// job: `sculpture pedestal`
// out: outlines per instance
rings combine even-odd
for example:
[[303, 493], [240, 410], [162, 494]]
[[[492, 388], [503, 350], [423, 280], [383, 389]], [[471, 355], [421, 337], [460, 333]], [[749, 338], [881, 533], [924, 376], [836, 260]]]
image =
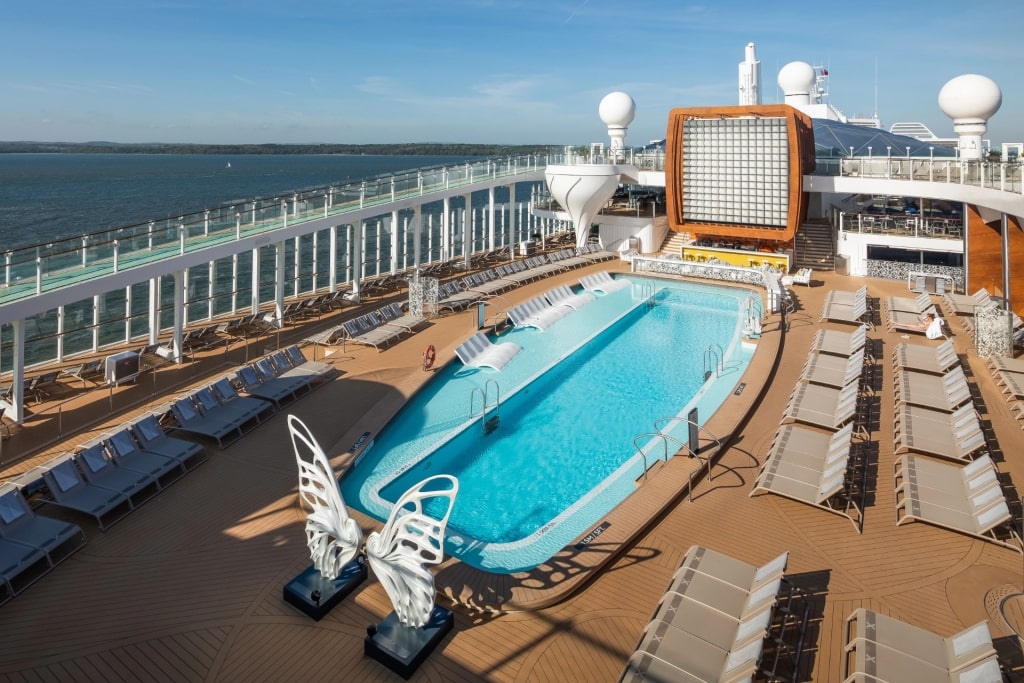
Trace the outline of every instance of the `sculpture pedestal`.
[[366, 578], [368, 574], [366, 563], [362, 558], [357, 558], [344, 566], [336, 579], [332, 580], [327, 579], [312, 565], [284, 586], [283, 593], [284, 601], [294, 606], [308, 616], [318, 621], [325, 615]]
[[428, 621], [421, 629], [403, 625], [393, 611], [375, 627], [369, 627], [364, 642], [364, 654], [378, 661], [394, 672], [406, 679], [412, 675], [453, 626], [454, 621], [453, 614], [445, 608], [435, 605]]

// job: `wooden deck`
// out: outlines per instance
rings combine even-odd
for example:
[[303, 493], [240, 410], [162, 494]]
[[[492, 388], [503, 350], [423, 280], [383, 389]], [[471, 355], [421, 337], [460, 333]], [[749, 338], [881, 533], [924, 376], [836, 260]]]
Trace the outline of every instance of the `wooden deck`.
[[[1022, 555], [998, 546], [919, 523], [896, 527], [893, 469], [891, 349], [901, 338], [880, 328], [868, 336], [878, 340], [877, 406], [869, 450], [868, 494], [862, 535], [842, 517], [773, 495], [748, 496], [809, 348], [824, 294], [831, 288], [856, 289], [864, 280], [817, 273], [815, 287], [795, 289], [802, 306], [783, 335], [776, 319], [768, 323], [743, 394], [725, 406], [708, 426], [714, 434], [734, 436], [714, 467], [714, 481], [701, 480], [687, 503], [684, 483], [695, 463], [682, 457], [656, 468], [647, 482], [617, 511], [611, 527], [581, 553], [563, 553], [539, 569], [510, 577], [487, 575], [450, 560], [438, 572], [438, 592], [457, 600], [455, 629], [413, 677], [414, 681], [615, 681], [686, 548], [699, 543], [756, 564], [790, 550], [788, 577], [815, 597], [800, 680], [838, 681], [846, 615], [858, 607], [869, 607], [948, 636], [994, 613], [985, 598], [991, 589], [1022, 586]], [[281, 587], [309, 564], [296, 492], [296, 471], [283, 413], [223, 452], [211, 448], [211, 460], [104, 533], [77, 516], [89, 537], [88, 545], [26, 592], [0, 608], [0, 681], [217, 681], [304, 680], [401, 681], [361, 652], [365, 629], [391, 611], [380, 585], [370, 579], [319, 623], [311, 621], [282, 601]], [[441, 318], [429, 328], [384, 352], [350, 345], [327, 356], [344, 374], [291, 407], [310, 427], [341, 467], [349, 447], [366, 431], [375, 432], [427, 376], [419, 368], [423, 347], [434, 343], [440, 364], [473, 329], [470, 313]], [[968, 361], [982, 414], [998, 447], [994, 455], [1014, 503], [1024, 471], [1019, 455], [1024, 436], [965, 333], [951, 320], [957, 349]], [[219, 359], [214, 351], [197, 370], [176, 370], [180, 386], [198, 382], [242, 358], [237, 348]], [[86, 438], [80, 435], [55, 443], [35, 457], [5, 467], [0, 478], [9, 478]], [[608, 265], [597, 265], [522, 288], [505, 297], [514, 302]], [[869, 296], [906, 295], [904, 283], [867, 280]], [[1000, 650], [1013, 653], [1017, 638], [993, 617], [991, 627]], [[79, 410], [104, 414], [117, 401], [96, 390]], [[12, 439], [44, 438], [31, 422]], [[1008, 606], [1012, 620], [1021, 622], [1019, 602]], [[149, 401], [140, 400], [123, 415], [141, 411]]]

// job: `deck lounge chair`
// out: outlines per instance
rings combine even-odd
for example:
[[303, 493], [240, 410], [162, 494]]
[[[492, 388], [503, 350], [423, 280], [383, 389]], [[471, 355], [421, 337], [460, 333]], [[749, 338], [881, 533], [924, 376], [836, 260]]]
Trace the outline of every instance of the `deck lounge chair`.
[[23, 544], [40, 549], [48, 556], [51, 566], [55, 566], [85, 545], [87, 541], [84, 533], [80, 527], [72, 523], [36, 514], [31, 508], [21, 490], [14, 484], [8, 482], [0, 485], [0, 538]]
[[993, 373], [996, 384], [1006, 396], [1008, 400], [1013, 400], [1024, 399], [1024, 372], [1019, 372], [1000, 369]]
[[661, 622], [652, 625], [646, 633], [637, 650], [648, 655], [685, 674], [681, 677], [678, 673], [664, 679], [653, 678], [647, 671], [634, 678], [629, 670], [633, 664], [632, 659], [627, 665], [627, 672], [631, 676], [622, 680], [709, 681], [733, 681], [748, 680], [757, 670], [763, 647], [763, 640], [755, 640], [734, 649], [723, 649], [699, 637]]
[[747, 590], [753, 590], [770, 581], [782, 577], [788, 562], [789, 553], [785, 552], [763, 565], [757, 566], [744, 562], [733, 557], [695, 544], [688, 549], [679, 568], [667, 588], [671, 591], [677, 590], [680, 581], [684, 580], [687, 570], [696, 571], [733, 586]]
[[129, 429], [143, 451], [154, 453], [179, 462], [186, 471], [190, 471], [208, 459], [208, 455], [203, 445], [184, 439], [180, 439], [167, 435], [156, 416], [151, 414], [144, 416], [129, 425]]
[[795, 387], [784, 412], [783, 422], [799, 422], [825, 428], [835, 432], [853, 420], [856, 414], [859, 388], [857, 383], [848, 384], [840, 389], [812, 384], [805, 382], [798, 382]]
[[827, 304], [855, 305], [855, 303], [862, 302], [867, 305], [867, 286], [864, 285], [853, 291], [843, 290], [832, 290], [826, 295], [825, 302]]
[[460, 280], [456, 280], [443, 284], [439, 292], [439, 297], [438, 306], [439, 310], [461, 311], [467, 308], [483, 298], [482, 294], [478, 292], [466, 290]]
[[520, 346], [512, 342], [493, 343], [484, 333], [478, 332], [461, 344], [455, 349], [456, 356], [468, 367], [489, 367], [497, 371], [501, 370], [522, 350]]
[[[972, 489], [970, 476], [977, 477], [981, 475], [968, 475], [961, 466], [933, 461], [929, 463], [922, 458], [904, 457], [896, 463], [897, 475], [901, 476], [896, 501], [897, 526], [914, 521], [920, 521], [986, 540], [1020, 552], [1024, 552], [1004, 495], [1000, 486], [976, 486]], [[953, 468], [948, 475], [930, 474], [930, 481], [936, 483], [935, 487], [922, 485], [917, 479], [916, 470], [935, 471], [942, 467]], [[961, 483], [942, 486], [942, 480], [957, 475], [961, 477]], [[1001, 535], [996, 535], [999, 529], [1005, 532]]]
[[867, 326], [862, 326], [849, 333], [837, 330], [825, 329], [818, 330], [812, 342], [810, 351], [848, 357], [857, 351], [865, 348], [867, 340], [866, 336]]
[[858, 325], [866, 325], [874, 329], [873, 323], [870, 319], [866, 301], [859, 300], [851, 304], [825, 301], [820, 316], [821, 321], [829, 321], [855, 324]]
[[874, 681], [947, 680], [971, 681], [977, 683], [998, 683], [1003, 680], [987, 623], [983, 621], [947, 638], [876, 612], [861, 608], [856, 610], [846, 620], [847, 643], [844, 649], [843, 675], [846, 680], [859, 673]]
[[863, 347], [846, 358], [826, 354], [812, 353], [805, 363], [800, 379], [811, 383], [840, 388], [854, 382], [858, 382], [862, 376], [865, 356]]
[[793, 276], [793, 284], [800, 284], [809, 287], [811, 287], [813, 271], [811, 268], [800, 268]]
[[98, 485], [88, 484], [76, 467], [70, 453], [65, 453], [49, 462], [43, 476], [49, 495], [41, 499], [44, 504], [52, 504], [95, 517], [99, 530], [104, 530], [121, 519], [134, 509], [127, 495]]
[[[242, 419], [240, 415], [228, 410], [220, 411], [215, 408], [204, 413], [196, 406], [197, 397], [193, 395], [179, 399], [171, 404], [171, 411], [175, 421], [173, 429], [196, 436], [214, 440], [221, 449], [238, 440], [245, 432], [250, 421], [253, 427], [259, 424], [258, 419], [254, 416], [247, 421]], [[215, 397], [211, 403], [217, 405]]]
[[577, 310], [583, 306], [596, 300], [594, 293], [584, 291], [579, 293], [573, 292], [571, 288], [567, 285], [561, 285], [547, 291], [544, 296], [552, 306], [567, 306], [572, 309]]
[[932, 374], [944, 374], [959, 364], [959, 358], [951, 340], [947, 340], [935, 348], [922, 344], [901, 343], [896, 345], [893, 352], [893, 367], [898, 370], [910, 370]]
[[213, 391], [212, 386], [206, 386], [192, 393], [189, 397], [198, 411], [200, 418], [232, 427], [219, 442], [221, 446], [232, 443], [260, 425], [273, 411], [268, 411], [269, 402], [250, 397], [245, 400], [222, 400], [218, 392]]
[[[971, 459], [977, 452], [987, 447], [986, 439], [976, 415], [970, 406], [964, 406], [970, 410], [950, 413], [914, 406], [901, 406], [897, 412], [894, 429], [894, 442], [896, 454], [912, 451], [961, 462]], [[947, 416], [949, 420], [942, 420], [943, 415]]]
[[0, 537], [0, 604], [4, 603], [23, 591], [48, 572], [51, 566], [46, 554], [38, 548]]
[[581, 277], [579, 282], [585, 290], [604, 294], [608, 294], [617, 290], [630, 287], [631, 283], [627, 280], [623, 279], [614, 279], [608, 271], [602, 271], [597, 273]]
[[[911, 312], [896, 310], [889, 310], [886, 319], [887, 330], [902, 332], [909, 332], [926, 335], [930, 338], [938, 338], [945, 335], [941, 332], [945, 322], [933, 307], [922, 313]], [[936, 316], [930, 325], [923, 325], [927, 321], [923, 316], [931, 312]]]
[[902, 370], [896, 373], [894, 379], [894, 391], [896, 404], [911, 404], [950, 412], [972, 400], [971, 392], [962, 368], [955, 367], [943, 375], [936, 375], [910, 370]]
[[101, 442], [96, 442], [74, 454], [72, 459], [87, 482], [122, 493], [128, 497], [132, 508], [136, 508], [154, 496], [161, 489], [156, 478], [150, 474], [121, 467], [108, 458]]
[[507, 315], [514, 325], [518, 327], [530, 327], [543, 331], [566, 316], [573, 312], [573, 308], [566, 306], [552, 306], [544, 296], [538, 296], [508, 310]]
[[269, 401], [273, 403], [275, 407], [279, 409], [285, 404], [296, 399], [308, 390], [307, 385], [298, 385], [289, 380], [264, 380], [262, 374], [258, 372], [254, 365], [246, 365], [239, 368], [235, 376], [242, 389], [248, 396]]
[[905, 481], [914, 481], [919, 486], [943, 491], [962, 488], [970, 496], [990, 487], [1001, 488], [998, 473], [993, 462], [989, 456], [982, 456], [962, 466], [958, 466], [935, 459], [909, 454], [905, 454], [896, 459], [894, 467], [894, 484], [896, 490], [901, 490]]
[[333, 364], [308, 360], [297, 345], [292, 345], [285, 348], [283, 352], [287, 359], [293, 369], [302, 369], [306, 371], [312, 371], [322, 379], [327, 379], [335, 376], [340, 373]]
[[183, 461], [175, 457], [170, 457], [154, 451], [144, 450], [135, 439], [131, 431], [127, 427], [112, 433], [104, 439], [107, 453], [119, 466], [149, 474], [157, 480], [162, 489], [176, 481], [188, 472]]
[[395, 343], [408, 333], [408, 330], [394, 327], [387, 327], [380, 324], [373, 326], [364, 316], [359, 318], [344, 322], [342, 326], [347, 334], [347, 340], [355, 343], [374, 347], [379, 351]]
[[386, 324], [410, 331], [416, 331], [428, 325], [429, 321], [425, 316], [412, 313], [405, 313], [397, 302], [393, 302], [379, 309], [380, 314], [384, 317]]
[[924, 314], [930, 310], [934, 310], [930, 295], [926, 292], [921, 292], [916, 298], [891, 296], [884, 299], [886, 307], [890, 311], [900, 311], [915, 314], [919, 316]]
[[95, 359], [61, 371], [62, 375], [81, 380], [84, 387], [88, 386], [88, 382], [97, 380], [104, 377], [104, 359]]
[[973, 315], [976, 308], [980, 306], [985, 307], [990, 306], [993, 302], [990, 293], [984, 288], [979, 288], [974, 294], [968, 295], [951, 292], [946, 292], [943, 296], [943, 301], [950, 314], [955, 315]]

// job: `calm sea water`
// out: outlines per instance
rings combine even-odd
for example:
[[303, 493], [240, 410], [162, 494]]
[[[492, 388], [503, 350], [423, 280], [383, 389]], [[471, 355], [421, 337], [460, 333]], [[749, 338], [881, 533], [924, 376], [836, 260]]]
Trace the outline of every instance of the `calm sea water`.
[[467, 157], [425, 156], [272, 155], [6, 154], [0, 154], [0, 250], [168, 217], [230, 203], [417, 168], [458, 163]]

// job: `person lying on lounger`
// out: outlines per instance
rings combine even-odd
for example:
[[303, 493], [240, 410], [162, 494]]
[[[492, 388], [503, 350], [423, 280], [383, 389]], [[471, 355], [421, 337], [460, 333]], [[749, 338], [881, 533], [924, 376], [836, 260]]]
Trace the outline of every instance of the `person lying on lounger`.
[[932, 339], [936, 339], [944, 337], [942, 330], [943, 320], [932, 312], [928, 312], [923, 319], [916, 323], [907, 325], [907, 327], [924, 331], [927, 338]]

